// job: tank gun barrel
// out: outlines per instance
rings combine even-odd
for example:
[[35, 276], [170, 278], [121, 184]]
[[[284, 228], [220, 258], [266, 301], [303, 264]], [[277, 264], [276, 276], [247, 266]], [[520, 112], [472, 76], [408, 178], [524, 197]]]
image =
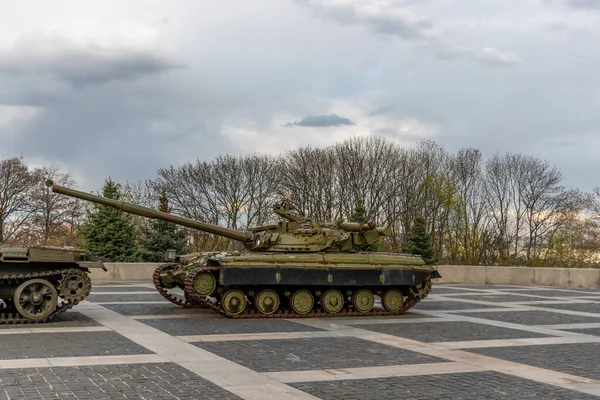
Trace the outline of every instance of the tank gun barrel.
[[253, 241], [253, 233], [230, 229], [163, 212], [120, 200], [111, 199], [60, 186], [55, 184], [50, 179], [45, 183], [51, 187], [53, 192], [112, 207], [123, 211], [129, 213], [153, 219], [162, 220], [221, 236], [245, 243]]

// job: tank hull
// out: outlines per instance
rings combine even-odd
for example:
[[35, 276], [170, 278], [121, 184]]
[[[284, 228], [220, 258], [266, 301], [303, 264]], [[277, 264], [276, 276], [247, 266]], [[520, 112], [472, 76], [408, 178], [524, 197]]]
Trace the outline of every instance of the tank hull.
[[[302, 254], [246, 253], [237, 254], [214, 253], [204, 255], [184, 265], [173, 264], [160, 266], [155, 273], [154, 282], [157, 288], [166, 298], [182, 306], [211, 308], [231, 318], [343, 316], [396, 315], [404, 313], [427, 295], [431, 287], [431, 280], [440, 276], [435, 269], [424, 264], [421, 258], [391, 253], [316, 253]], [[184, 289], [184, 299], [178, 299], [168, 292], [167, 287], [177, 287]], [[298, 299], [299, 295], [305, 306]]]

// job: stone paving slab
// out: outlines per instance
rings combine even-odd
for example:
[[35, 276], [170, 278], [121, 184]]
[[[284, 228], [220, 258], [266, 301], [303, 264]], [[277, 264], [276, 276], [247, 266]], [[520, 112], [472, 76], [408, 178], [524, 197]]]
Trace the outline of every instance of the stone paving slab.
[[326, 400], [368, 399], [373, 400], [407, 399], [424, 400], [429, 399], [434, 400], [449, 399], [472, 400], [488, 400], [503, 399], [507, 400], [522, 399], [565, 400], [579, 399], [580, 400], [597, 399], [596, 396], [586, 395], [573, 391], [531, 381], [496, 372], [487, 371], [481, 372], [403, 377], [372, 379], [332, 382], [306, 382], [289, 385]]
[[414, 306], [413, 310], [443, 310], [447, 311], [456, 310], [465, 310], [478, 309], [493, 308], [497, 307], [497, 306], [472, 303], [459, 301], [445, 300], [434, 300], [428, 301], [427, 297], [425, 300], [421, 301], [416, 305]]
[[156, 291], [156, 290], [148, 287], [142, 286], [133, 286], [125, 285], [116, 287], [111, 286], [93, 286], [91, 293], [114, 292], [121, 292], [125, 293], [136, 292], [145, 292]]
[[551, 297], [566, 298], [570, 297], [591, 296], [597, 296], [600, 300], [600, 293], [596, 291], [588, 291], [580, 290], [582, 291], [564, 290], [554, 290], [551, 289], [547, 290], [538, 290], [527, 294], [533, 294], [539, 296]]
[[498, 294], [482, 294], [463, 296], [453, 296], [451, 297], [464, 300], [475, 301], [482, 301], [498, 303], [523, 302], [535, 301], [544, 300], [543, 298], [526, 296], [514, 295], [510, 293], [502, 293]]
[[0, 335], [0, 360], [13, 359], [60, 357], [83, 356], [122, 355], [145, 354], [153, 353], [151, 351], [114, 332], [106, 331], [99, 332], [73, 332], [51, 333], [37, 333]]
[[254, 370], [262, 372], [356, 367], [373, 366], [415, 364], [445, 362], [441, 358], [429, 356], [407, 350], [395, 348], [355, 338], [309, 338], [305, 339], [256, 341], [212, 342], [193, 343], [197, 346]]
[[189, 319], [153, 319], [141, 320], [139, 321], [174, 336], [196, 335], [232, 334], [255, 333], [290, 332], [309, 331], [321, 331], [322, 329], [297, 324], [293, 322], [280, 319], [257, 319], [239, 320], [224, 318], [219, 318]]
[[86, 299], [87, 301], [94, 302], [127, 302], [150, 301], [157, 301], [161, 302], [168, 303], [168, 302], [163, 296], [158, 293], [152, 294], [132, 294], [125, 293], [116, 295], [110, 294], [90, 294]]
[[449, 294], [472, 293], [479, 293], [479, 291], [475, 291], [465, 288], [453, 288], [441, 286], [435, 286], [435, 284], [432, 288], [430, 293], [435, 295], [440, 294]]
[[600, 322], [600, 318], [566, 314], [562, 314], [545, 311], [530, 310], [532, 311], [516, 311], [481, 313], [477, 313], [461, 312], [456, 314], [479, 318], [506, 322], [525, 325], [544, 325], [569, 324], [595, 322]]
[[26, 326], [22, 324], [12, 324], [0, 325], [0, 330], [12, 330], [17, 329], [41, 327], [46, 328], [73, 327], [81, 327], [100, 326], [100, 324], [93, 320], [76, 311], [70, 310], [58, 315], [50, 322], [39, 324], [29, 324]]
[[545, 345], [512, 347], [496, 347], [488, 348], [470, 349], [467, 351], [505, 360], [566, 373], [596, 380], [600, 380], [600, 363], [598, 363], [598, 357], [600, 354], [600, 343], [579, 343], [575, 344]]
[[464, 322], [460, 321], [452, 322], [442, 322], [389, 324], [371, 325], [373, 324], [363, 325], [356, 324], [352, 327], [402, 337], [424, 342], [444, 342], [506, 339], [527, 338], [534, 338], [549, 337], [547, 335], [519, 330], [469, 322]]
[[[119, 313], [120, 314], [129, 316], [144, 315], [169, 315], [192, 314], [205, 314], [207, 310], [195, 308], [186, 308], [167, 302], [163, 304], [103, 304], [103, 307]], [[226, 318], [213, 311], [208, 310], [218, 318]]]
[[172, 399], [225, 400], [241, 398], [199, 377], [174, 363], [68, 367], [0, 370], [0, 398], [23, 399], [98, 399]]
[[581, 329], [564, 329], [565, 331], [584, 334], [588, 335], [599, 336], [600, 336], [600, 328], [585, 328]]
[[453, 286], [451, 287], [470, 289], [479, 291], [482, 290], [488, 290], [486, 291], [493, 290], [515, 289], [523, 290], [536, 290], [541, 289], [540, 287], [530, 286], [522, 286], [500, 285], [496, 285], [488, 284], [484, 285], [478, 284], [443, 284], [438, 286], [442, 288]]
[[600, 314], [600, 302], [595, 303], [578, 303], [556, 304], [539, 306], [544, 308], [555, 309], [568, 310], [581, 312], [594, 313]]

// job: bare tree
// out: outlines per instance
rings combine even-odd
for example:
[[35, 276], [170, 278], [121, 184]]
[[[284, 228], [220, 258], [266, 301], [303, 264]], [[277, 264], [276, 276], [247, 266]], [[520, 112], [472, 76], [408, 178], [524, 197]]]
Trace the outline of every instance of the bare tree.
[[32, 187], [39, 181], [39, 177], [30, 171], [27, 165], [24, 164], [22, 158], [13, 158], [0, 161], [0, 243], [12, 240], [14, 235], [22, 226], [30, 221], [34, 213], [34, 209], [30, 196]]
[[308, 146], [288, 152], [281, 160], [281, 173], [280, 186], [278, 192], [280, 196], [289, 200], [300, 210], [310, 217], [321, 220], [335, 220], [341, 218], [339, 187], [337, 180], [337, 164], [334, 150], [330, 147], [324, 149], [314, 148]]
[[77, 222], [83, 214], [83, 209], [81, 201], [70, 197], [54, 193], [51, 190], [44, 182], [49, 179], [62, 186], [74, 186], [76, 183], [70, 174], [61, 172], [58, 166], [51, 165], [36, 169], [34, 172], [38, 179], [38, 183], [31, 189], [31, 203], [34, 210], [32, 217], [32, 230], [38, 232], [38, 242], [44, 245], [50, 244], [63, 245], [72, 244]]
[[247, 198], [247, 204], [244, 211], [246, 218], [245, 226], [248, 227], [261, 225], [271, 223], [275, 221], [272, 211], [272, 206], [274, 202], [278, 200], [277, 192], [281, 183], [281, 159], [265, 155], [255, 155], [247, 156], [244, 160], [244, 174], [246, 182]]

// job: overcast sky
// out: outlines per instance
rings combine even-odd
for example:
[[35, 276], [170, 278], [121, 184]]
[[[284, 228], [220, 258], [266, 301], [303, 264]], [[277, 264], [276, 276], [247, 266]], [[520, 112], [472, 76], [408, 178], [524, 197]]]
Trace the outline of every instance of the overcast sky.
[[496, 152], [521, 152], [543, 158], [564, 171], [564, 183], [587, 191], [600, 184], [600, 0], [416, 0], [376, 1], [308, 0], [199, 1], [195, 0], [60, 1], [0, 0], [0, 158], [22, 155], [29, 165], [56, 164], [74, 175], [83, 190], [98, 190], [107, 176], [120, 181], [154, 178], [157, 169], [226, 153], [279, 152], [307, 144], [323, 146], [357, 135], [382, 135], [410, 147], [422, 138], [432, 139], [452, 152], [462, 147], [479, 148], [486, 157]]

